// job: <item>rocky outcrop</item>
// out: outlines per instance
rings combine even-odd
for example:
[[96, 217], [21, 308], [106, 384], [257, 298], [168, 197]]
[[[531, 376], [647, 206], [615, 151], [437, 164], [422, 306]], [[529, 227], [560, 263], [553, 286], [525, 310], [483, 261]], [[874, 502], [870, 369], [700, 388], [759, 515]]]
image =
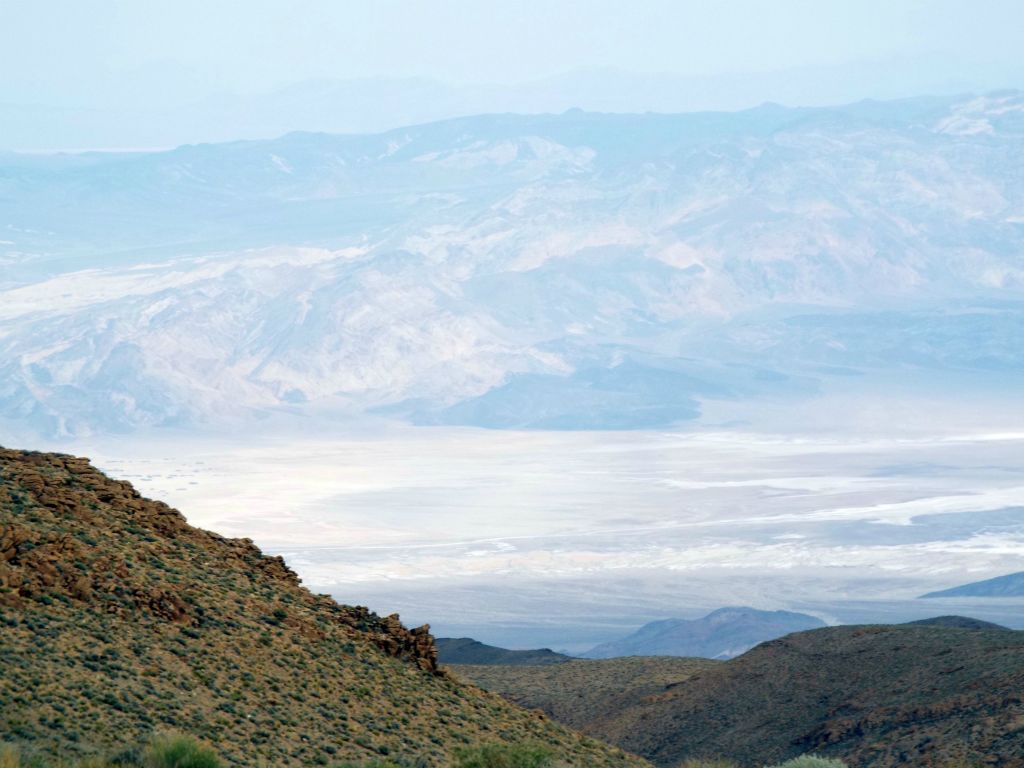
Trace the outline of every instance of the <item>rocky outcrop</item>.
[[438, 670], [437, 653], [429, 627], [405, 628], [397, 615], [382, 617], [364, 607], [348, 606], [309, 591], [280, 557], [265, 556], [250, 539], [232, 539], [192, 527], [173, 507], [144, 498], [129, 484], [108, 478], [81, 458], [0, 449], [0, 737], [25, 744], [31, 753], [55, 762], [113, 754], [148, 739], [155, 730], [178, 730], [215, 744], [227, 765], [291, 767], [388, 762], [436, 768], [453, 765], [454, 749], [473, 743], [540, 743], [550, 746], [568, 768], [639, 768], [644, 762], [510, 705], [496, 696], [464, 684]]
[[[280, 556], [265, 556], [250, 538], [232, 539], [191, 527], [181, 513], [162, 502], [145, 499], [129, 483], [111, 479], [80, 457], [0, 449], [0, 596], [0, 605], [20, 606], [27, 600], [65, 599], [102, 603], [104, 611], [124, 617], [140, 611], [175, 624], [201, 627], [207, 610], [189, 593], [157, 575], [164, 566], [162, 540], [185, 543], [194, 561], [216, 561], [252, 583], [266, 583], [297, 590], [301, 581]], [[411, 661], [421, 669], [439, 675], [437, 652], [428, 626], [408, 630], [394, 614], [383, 619], [365, 607], [337, 605], [330, 601], [336, 621], [365, 634], [371, 642], [389, 655]], [[136, 535], [148, 542], [144, 561], [137, 550], [111, 556], [111, 549], [117, 551], [116, 538]], [[322, 634], [311, 622], [283, 616], [277, 621], [310, 638]], [[39, 526], [31, 523], [44, 514], [56, 525]]]

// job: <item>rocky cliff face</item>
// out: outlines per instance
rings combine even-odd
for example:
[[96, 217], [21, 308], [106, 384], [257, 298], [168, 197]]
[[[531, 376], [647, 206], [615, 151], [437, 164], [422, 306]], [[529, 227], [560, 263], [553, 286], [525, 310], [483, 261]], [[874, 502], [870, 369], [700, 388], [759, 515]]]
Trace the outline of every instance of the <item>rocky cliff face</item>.
[[447, 765], [453, 746], [480, 741], [548, 743], [572, 765], [629, 765], [641, 762], [442, 674], [438, 669], [436, 648], [427, 626], [407, 630], [395, 615], [382, 618], [366, 608], [346, 606], [306, 590], [281, 558], [264, 556], [249, 539], [230, 539], [189, 526], [182, 514], [163, 503], [142, 498], [129, 484], [106, 477], [81, 457], [0, 450], [0, 734], [47, 754], [68, 756], [101, 753], [144, 740], [155, 730], [171, 728], [209, 740], [233, 764], [305, 765], [386, 756], [425, 765]]

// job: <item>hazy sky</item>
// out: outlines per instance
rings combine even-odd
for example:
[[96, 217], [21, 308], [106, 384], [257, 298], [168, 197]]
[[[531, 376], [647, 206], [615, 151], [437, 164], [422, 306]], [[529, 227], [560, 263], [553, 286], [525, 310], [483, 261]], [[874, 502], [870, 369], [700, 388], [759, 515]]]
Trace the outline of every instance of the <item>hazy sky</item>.
[[945, 95], [1024, 87], [1024, 55], [1018, 39], [1024, 26], [1023, 0], [533, 0], [0, 0], [0, 151], [167, 148], [187, 143], [269, 138], [297, 130], [363, 134], [458, 116], [495, 112], [558, 113], [574, 107], [603, 112], [679, 112], [744, 109], [769, 101], [794, 106], [813, 106], [926, 95]]
[[89, 105], [129, 99], [179, 100], [216, 91], [261, 91], [304, 79], [391, 76], [423, 76], [451, 82], [522, 82], [577, 69], [602, 68], [697, 75], [731, 72], [759, 72], [924, 56], [944, 55], [951, 73], [963, 65], [984, 73], [987, 86], [1015, 86], [1022, 71], [1020, 38], [1024, 25], [1024, 4], [1018, 0], [643, 0], [520, 0], [499, 3], [476, 0], [127, 0], [0, 0], [0, 102]]

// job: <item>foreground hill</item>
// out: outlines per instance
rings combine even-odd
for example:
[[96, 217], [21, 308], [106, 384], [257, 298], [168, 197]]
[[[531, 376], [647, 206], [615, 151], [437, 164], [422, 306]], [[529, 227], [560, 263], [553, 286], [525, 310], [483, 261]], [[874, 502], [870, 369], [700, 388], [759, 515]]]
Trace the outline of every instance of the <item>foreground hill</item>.
[[639, 761], [440, 673], [429, 628], [407, 630], [394, 615], [383, 619], [363, 608], [343, 606], [305, 589], [280, 558], [263, 556], [250, 540], [232, 540], [188, 526], [181, 514], [160, 502], [144, 499], [127, 483], [111, 480], [79, 457], [0, 450], [0, 735], [46, 755], [83, 756], [145, 741], [154, 730], [177, 729], [210, 741], [231, 764], [289, 766], [386, 757], [426, 765], [447, 765], [454, 747], [474, 742], [539, 743], [552, 747], [563, 761], [576, 765], [640, 765]]
[[437, 638], [434, 643], [438, 651], [438, 661], [442, 664], [513, 665], [540, 665], [559, 664], [569, 661], [572, 657], [558, 653], [546, 648], [531, 650], [511, 650], [485, 644], [470, 638]]
[[742, 607], [719, 609], [702, 618], [694, 620], [672, 619], [648, 623], [627, 637], [598, 646], [581, 655], [587, 658], [610, 658], [622, 656], [653, 656], [658, 655], [723, 659], [735, 657], [760, 643], [791, 633], [825, 626], [824, 622], [814, 616], [784, 611], [765, 611]]
[[593, 731], [664, 766], [674, 766], [687, 757], [723, 755], [749, 767], [809, 752], [842, 758], [863, 768], [897, 765], [946, 766], [961, 760], [989, 765], [1024, 765], [1024, 632], [901, 625], [836, 627], [795, 634], [764, 644], [742, 656], [709, 669], [660, 694], [594, 724]]
[[1024, 572], [1018, 572], [1007, 575], [970, 583], [922, 595], [922, 598], [964, 597], [1024, 597]]
[[676, 766], [686, 759], [724, 757], [750, 768], [812, 752], [839, 758], [862, 768], [887, 768], [891, 766], [1024, 765], [1024, 634], [1000, 629], [915, 625], [831, 627], [795, 634], [762, 645], [736, 659], [723, 662], [701, 659], [634, 657], [596, 661], [580, 660], [547, 667], [455, 666], [453, 672], [522, 705], [540, 708], [556, 719], [640, 754], [660, 766]]
[[553, 718], [586, 733], [599, 733], [604, 720], [634, 706], [642, 706], [647, 698], [656, 695], [696, 674], [709, 670], [720, 663], [707, 659], [668, 657], [646, 657], [635, 656], [604, 660], [571, 660], [561, 664], [540, 666], [478, 665], [459, 664], [450, 668], [457, 677], [471, 680], [482, 688], [493, 691], [524, 707], [541, 709]]

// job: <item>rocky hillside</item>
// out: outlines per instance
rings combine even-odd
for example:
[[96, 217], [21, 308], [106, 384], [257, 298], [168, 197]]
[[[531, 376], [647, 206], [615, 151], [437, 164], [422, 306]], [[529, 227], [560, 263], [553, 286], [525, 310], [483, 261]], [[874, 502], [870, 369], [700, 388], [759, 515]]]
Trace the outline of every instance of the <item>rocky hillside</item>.
[[453, 673], [524, 706], [541, 708], [554, 719], [643, 755], [659, 766], [677, 766], [692, 758], [730, 758], [743, 768], [755, 768], [810, 752], [840, 758], [859, 768], [886, 768], [899, 765], [948, 768], [965, 765], [1024, 766], [1024, 633], [973, 624], [968, 627], [945, 624], [839, 627], [794, 634], [760, 646], [738, 658], [726, 662], [668, 657], [632, 657], [603, 660], [577, 660], [545, 667], [451, 666]]
[[210, 741], [231, 764], [293, 766], [387, 757], [424, 765], [445, 765], [453, 747], [475, 742], [544, 743], [569, 764], [592, 766], [641, 765], [639, 761], [439, 672], [436, 649], [427, 627], [404, 629], [397, 616], [382, 618], [363, 608], [339, 605], [329, 597], [308, 592], [280, 558], [263, 556], [250, 540], [233, 540], [189, 526], [181, 514], [161, 502], [144, 499], [127, 483], [111, 480], [80, 457], [0, 450], [0, 735], [46, 754], [79, 757], [145, 741], [154, 730], [176, 729]]
[[524, 707], [540, 709], [556, 720], [586, 733], [600, 733], [604, 721], [622, 711], [642, 705], [647, 698], [658, 695], [696, 674], [707, 671], [720, 663], [708, 659], [669, 657], [645, 657], [635, 656], [603, 660], [571, 660], [561, 664], [538, 666], [484, 665], [454, 665], [449, 669], [457, 677], [470, 680], [483, 688], [493, 691]]
[[569, 661], [572, 657], [552, 651], [551, 649], [511, 650], [485, 644], [470, 638], [437, 638], [435, 644], [438, 650], [439, 664], [512, 665], [542, 665], [559, 664]]
[[994, 630], [898, 625], [837, 627], [798, 633], [761, 645], [741, 657], [711, 667], [660, 693], [595, 723], [592, 731], [651, 759], [656, 765], [673, 766], [690, 757], [725, 756], [748, 768], [811, 752], [841, 758], [860, 768], [880, 768], [903, 764], [924, 767], [958, 765], [1024, 766], [1024, 633]]

